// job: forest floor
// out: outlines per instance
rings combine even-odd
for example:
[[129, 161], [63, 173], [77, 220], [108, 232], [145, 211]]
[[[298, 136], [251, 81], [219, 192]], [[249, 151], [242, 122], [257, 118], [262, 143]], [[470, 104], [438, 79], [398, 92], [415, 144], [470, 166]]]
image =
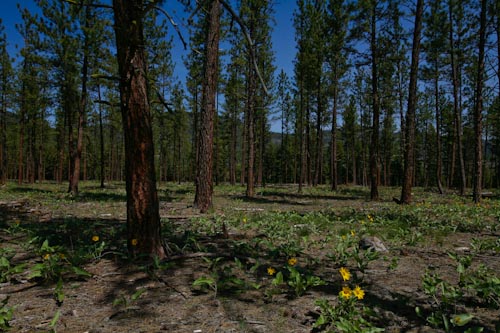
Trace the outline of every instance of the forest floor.
[[[391, 198], [400, 194], [398, 188], [381, 188], [381, 201], [370, 202], [368, 188], [348, 186], [331, 193], [327, 187], [307, 188], [299, 195], [295, 186], [270, 186], [260, 189], [254, 200], [245, 199], [243, 187], [220, 186], [215, 188], [214, 211], [200, 216], [191, 206], [195, 189], [191, 185], [166, 184], [160, 187], [162, 234], [171, 252], [167, 260], [150, 263], [128, 258], [124, 238], [126, 213], [124, 183], [114, 183], [101, 190], [96, 183], [82, 183], [80, 196], [73, 198], [65, 193], [66, 186], [54, 184], [17, 185], [9, 184], [0, 190], [0, 331], [19, 332], [198, 332], [378, 332], [500, 332], [500, 199], [496, 194], [475, 206], [468, 197], [460, 197], [453, 194], [439, 195], [430, 190], [415, 188], [413, 205], [399, 206]], [[388, 251], [367, 250], [364, 245], [376, 236]]]

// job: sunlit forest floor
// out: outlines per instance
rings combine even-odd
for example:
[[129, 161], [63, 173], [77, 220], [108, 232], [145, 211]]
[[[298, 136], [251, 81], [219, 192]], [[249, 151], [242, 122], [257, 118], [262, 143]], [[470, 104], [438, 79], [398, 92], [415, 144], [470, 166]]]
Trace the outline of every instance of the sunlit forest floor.
[[149, 262], [127, 256], [125, 237], [125, 191], [123, 183], [112, 183], [101, 189], [96, 182], [82, 182], [80, 196], [72, 197], [66, 193], [67, 186], [48, 183], [18, 186], [12, 182], [0, 189], [0, 331], [23, 332], [379, 332], [500, 332], [500, 192], [493, 192], [479, 205], [472, 204], [470, 197], [459, 197], [451, 192], [441, 196], [432, 189], [415, 188], [413, 205], [401, 206], [393, 202], [391, 197], [399, 197], [400, 188], [381, 188], [381, 201], [369, 202], [369, 188], [343, 185], [334, 193], [328, 187], [306, 188], [299, 194], [296, 186], [268, 186], [259, 189], [255, 199], [245, 199], [243, 187], [219, 186], [215, 188], [214, 211], [201, 215], [191, 208], [195, 190], [192, 184], [161, 184], [159, 190], [163, 237], [170, 252], [168, 260]]

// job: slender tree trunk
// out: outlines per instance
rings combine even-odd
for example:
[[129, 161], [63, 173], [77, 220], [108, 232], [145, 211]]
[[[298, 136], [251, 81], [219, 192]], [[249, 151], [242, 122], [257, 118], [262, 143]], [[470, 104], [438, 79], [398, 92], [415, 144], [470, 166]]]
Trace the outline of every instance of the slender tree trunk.
[[216, 103], [216, 95], [218, 79], [218, 68], [220, 25], [221, 6], [219, 0], [212, 0], [210, 5], [209, 22], [209, 28], [206, 43], [206, 58], [204, 80], [202, 91], [202, 107], [199, 132], [198, 160], [196, 182], [196, 190], [194, 203], [194, 207], [199, 209], [203, 213], [212, 208], [213, 180], [213, 158], [214, 122]]
[[474, 112], [475, 147], [473, 193], [473, 199], [475, 203], [479, 203], [481, 199], [482, 185], [482, 170], [483, 172], [482, 163], [482, 120], [483, 98], [482, 92], [483, 86], [485, 48], [486, 32], [486, 20], [487, 0], [481, 0], [480, 28], [479, 33], [479, 49], [477, 73]]
[[254, 197], [254, 167], [255, 153], [254, 130], [254, 114], [256, 82], [255, 81], [255, 74], [253, 69], [250, 64], [249, 75], [247, 105], [247, 136], [248, 140], [247, 171], [247, 183], [246, 196], [250, 198]]
[[0, 107], [0, 185], [6, 184], [7, 178], [7, 151], [6, 118], [7, 113], [6, 96], [6, 83], [7, 78], [2, 74], [2, 85]]
[[232, 111], [231, 118], [231, 131], [230, 154], [230, 184], [234, 186], [236, 183], [236, 168], [237, 160], [236, 156], [237, 152], [237, 112], [236, 108]]
[[243, 118], [244, 118], [242, 129], [241, 154], [241, 161], [240, 184], [241, 186], [245, 185], [246, 175], [247, 155], [248, 157], [247, 146], [247, 130], [248, 108], [246, 108]]
[[435, 106], [436, 130], [436, 146], [437, 151], [436, 158], [436, 180], [439, 193], [443, 195], [442, 176], [442, 149], [441, 144], [442, 146], [441, 139], [441, 117], [439, 103], [439, 67], [437, 59], [434, 65], [434, 73], [435, 71], [434, 80]]
[[415, 120], [417, 100], [417, 92], [418, 70], [420, 47], [420, 42], [422, 26], [423, 4], [423, 0], [417, 0], [413, 41], [410, 75], [408, 107], [406, 117], [406, 138], [404, 156], [404, 168], [403, 183], [400, 202], [404, 204], [409, 204], [412, 199], [412, 193], [413, 179], [415, 172]]
[[465, 167], [463, 152], [462, 135], [461, 113], [461, 109], [459, 105], [459, 99], [458, 90], [459, 84], [458, 79], [457, 68], [454, 43], [455, 43], [453, 35], [453, 14], [452, 3], [450, 0], [449, 7], [450, 30], [449, 34], [450, 38], [450, 51], [451, 67], [452, 77], [454, 108], [455, 122], [456, 140], [457, 144], [458, 156], [460, 168], [460, 195], [464, 195], [465, 193], [466, 182]]
[[[99, 162], [100, 170], [100, 188], [104, 188], [105, 186], [105, 169], [104, 142], [103, 120], [102, 110], [102, 107], [99, 103], [99, 135], [100, 141], [99, 139], [100, 151], [100, 164]], [[98, 99], [101, 100], [101, 94], [100, 85], [98, 85]]]
[[127, 241], [129, 252], [133, 254], [145, 254], [163, 259], [166, 255], [161, 241], [160, 232], [159, 204], [156, 187], [156, 180], [154, 164], [154, 151], [151, 118], [148, 96], [147, 72], [143, 26], [144, 9], [147, 3], [141, 0], [113, 0], [117, 56], [120, 81], [120, 102], [125, 142], [125, 167], [127, 198]]
[[[74, 169], [72, 177], [70, 179], [70, 193], [73, 195], [78, 195], [79, 191], [78, 187], [80, 178], [82, 153], [84, 134], [84, 128], [86, 121], [87, 93], [87, 85], [89, 61], [88, 57], [90, 50], [88, 33], [86, 31], [84, 38], [84, 50], [83, 63], [81, 71], [82, 78], [81, 87], [81, 94], [78, 113], [78, 118], [77, 139], [76, 148], [73, 152], [73, 157], [72, 155]], [[91, 6], [86, 6], [85, 21], [85, 31], [90, 30]]]
[[[337, 160], [337, 116], [338, 110], [337, 112], [338, 106], [338, 80], [337, 75], [335, 69], [334, 76], [333, 101], [332, 116], [331, 139], [331, 154], [330, 158], [331, 158], [330, 164], [331, 172], [331, 190], [336, 192], [337, 188], [338, 179]], [[356, 173], [353, 171], [353, 175]]]
[[376, 17], [375, 13], [376, 1], [372, 1], [371, 30], [370, 46], [371, 50], [372, 76], [372, 102], [373, 111], [371, 140], [370, 151], [370, 196], [371, 200], [379, 200], [378, 183], [379, 168], [378, 164], [379, 156], [379, 140], [380, 106], [378, 87], [378, 51], [377, 46], [376, 23]]
[[25, 128], [25, 113], [26, 103], [24, 94], [23, 92], [23, 96], [21, 98], [20, 123], [19, 143], [18, 152], [18, 185], [21, 185], [23, 182], [24, 160], [24, 150]]

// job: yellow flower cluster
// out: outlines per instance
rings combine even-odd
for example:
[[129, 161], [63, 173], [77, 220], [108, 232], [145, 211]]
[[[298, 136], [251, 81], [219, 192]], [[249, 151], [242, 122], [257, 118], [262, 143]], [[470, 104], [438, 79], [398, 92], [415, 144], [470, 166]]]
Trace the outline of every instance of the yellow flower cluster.
[[276, 272], [276, 270], [272, 267], [268, 267], [267, 270], [268, 275], [273, 276]]
[[[364, 290], [361, 289], [361, 287], [357, 286], [353, 289], [352, 289], [348, 286], [343, 286], [342, 290], [340, 291], [339, 296], [347, 300], [354, 296], [355, 297], [359, 300], [363, 299], [365, 294]], [[351, 277], [351, 274], [347, 268], [343, 267], [339, 269], [339, 271], [344, 281], [348, 281]]]
[[92, 241], [94, 242], [98, 242], [99, 240], [99, 236], [98, 235], [94, 235], [93, 237], [92, 235]]
[[288, 260], [288, 265], [293, 266], [295, 266], [297, 264], [298, 260], [294, 257], [293, 257], [289, 259]]
[[131, 242], [132, 247], [133, 246], [137, 246], [138, 242], [138, 240], [136, 239], [132, 239]]

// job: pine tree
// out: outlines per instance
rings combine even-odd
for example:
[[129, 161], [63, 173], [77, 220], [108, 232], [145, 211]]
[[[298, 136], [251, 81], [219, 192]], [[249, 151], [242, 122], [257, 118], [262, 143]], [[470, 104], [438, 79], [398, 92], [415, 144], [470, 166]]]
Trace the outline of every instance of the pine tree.
[[412, 200], [412, 196], [411, 192], [413, 184], [415, 165], [414, 167], [415, 143], [415, 117], [417, 105], [417, 88], [418, 72], [420, 49], [420, 42], [422, 25], [423, 7], [423, 0], [417, 0], [415, 15], [415, 25], [413, 35], [413, 40], [411, 66], [409, 92], [408, 107], [406, 118], [405, 130], [406, 130], [405, 140], [404, 173], [403, 184], [400, 202], [408, 205]]
[[442, 154], [441, 131], [442, 130], [441, 97], [440, 80], [444, 74], [440, 71], [445, 64], [445, 58], [444, 60], [446, 40], [446, 29], [443, 29], [443, 22], [447, 22], [446, 17], [446, 13], [442, 7], [442, 1], [432, 1], [430, 11], [427, 15], [424, 12], [424, 24], [425, 22], [423, 49], [426, 60], [427, 66], [423, 68], [423, 76], [432, 83], [432, 93], [434, 97], [434, 104], [436, 128], [436, 183], [439, 193], [443, 194], [442, 175], [443, 177], [442, 166]]
[[146, 5], [142, 0], [127, 1], [123, 0], [114, 0], [113, 5], [116, 45], [120, 82], [120, 103], [125, 141], [125, 164], [127, 199], [127, 242], [129, 250], [132, 254], [143, 254], [163, 258], [166, 254], [161, 241], [160, 232], [159, 204], [156, 186], [156, 178], [154, 166], [154, 151], [148, 88], [143, 21]]
[[13, 75], [13, 71], [10, 57], [7, 51], [7, 37], [1, 18], [0, 20], [0, 134], [0, 185], [5, 185], [7, 178], [7, 164], [8, 160], [7, 145], [7, 117], [8, 109], [10, 108], [12, 99], [12, 88], [11, 78]]

